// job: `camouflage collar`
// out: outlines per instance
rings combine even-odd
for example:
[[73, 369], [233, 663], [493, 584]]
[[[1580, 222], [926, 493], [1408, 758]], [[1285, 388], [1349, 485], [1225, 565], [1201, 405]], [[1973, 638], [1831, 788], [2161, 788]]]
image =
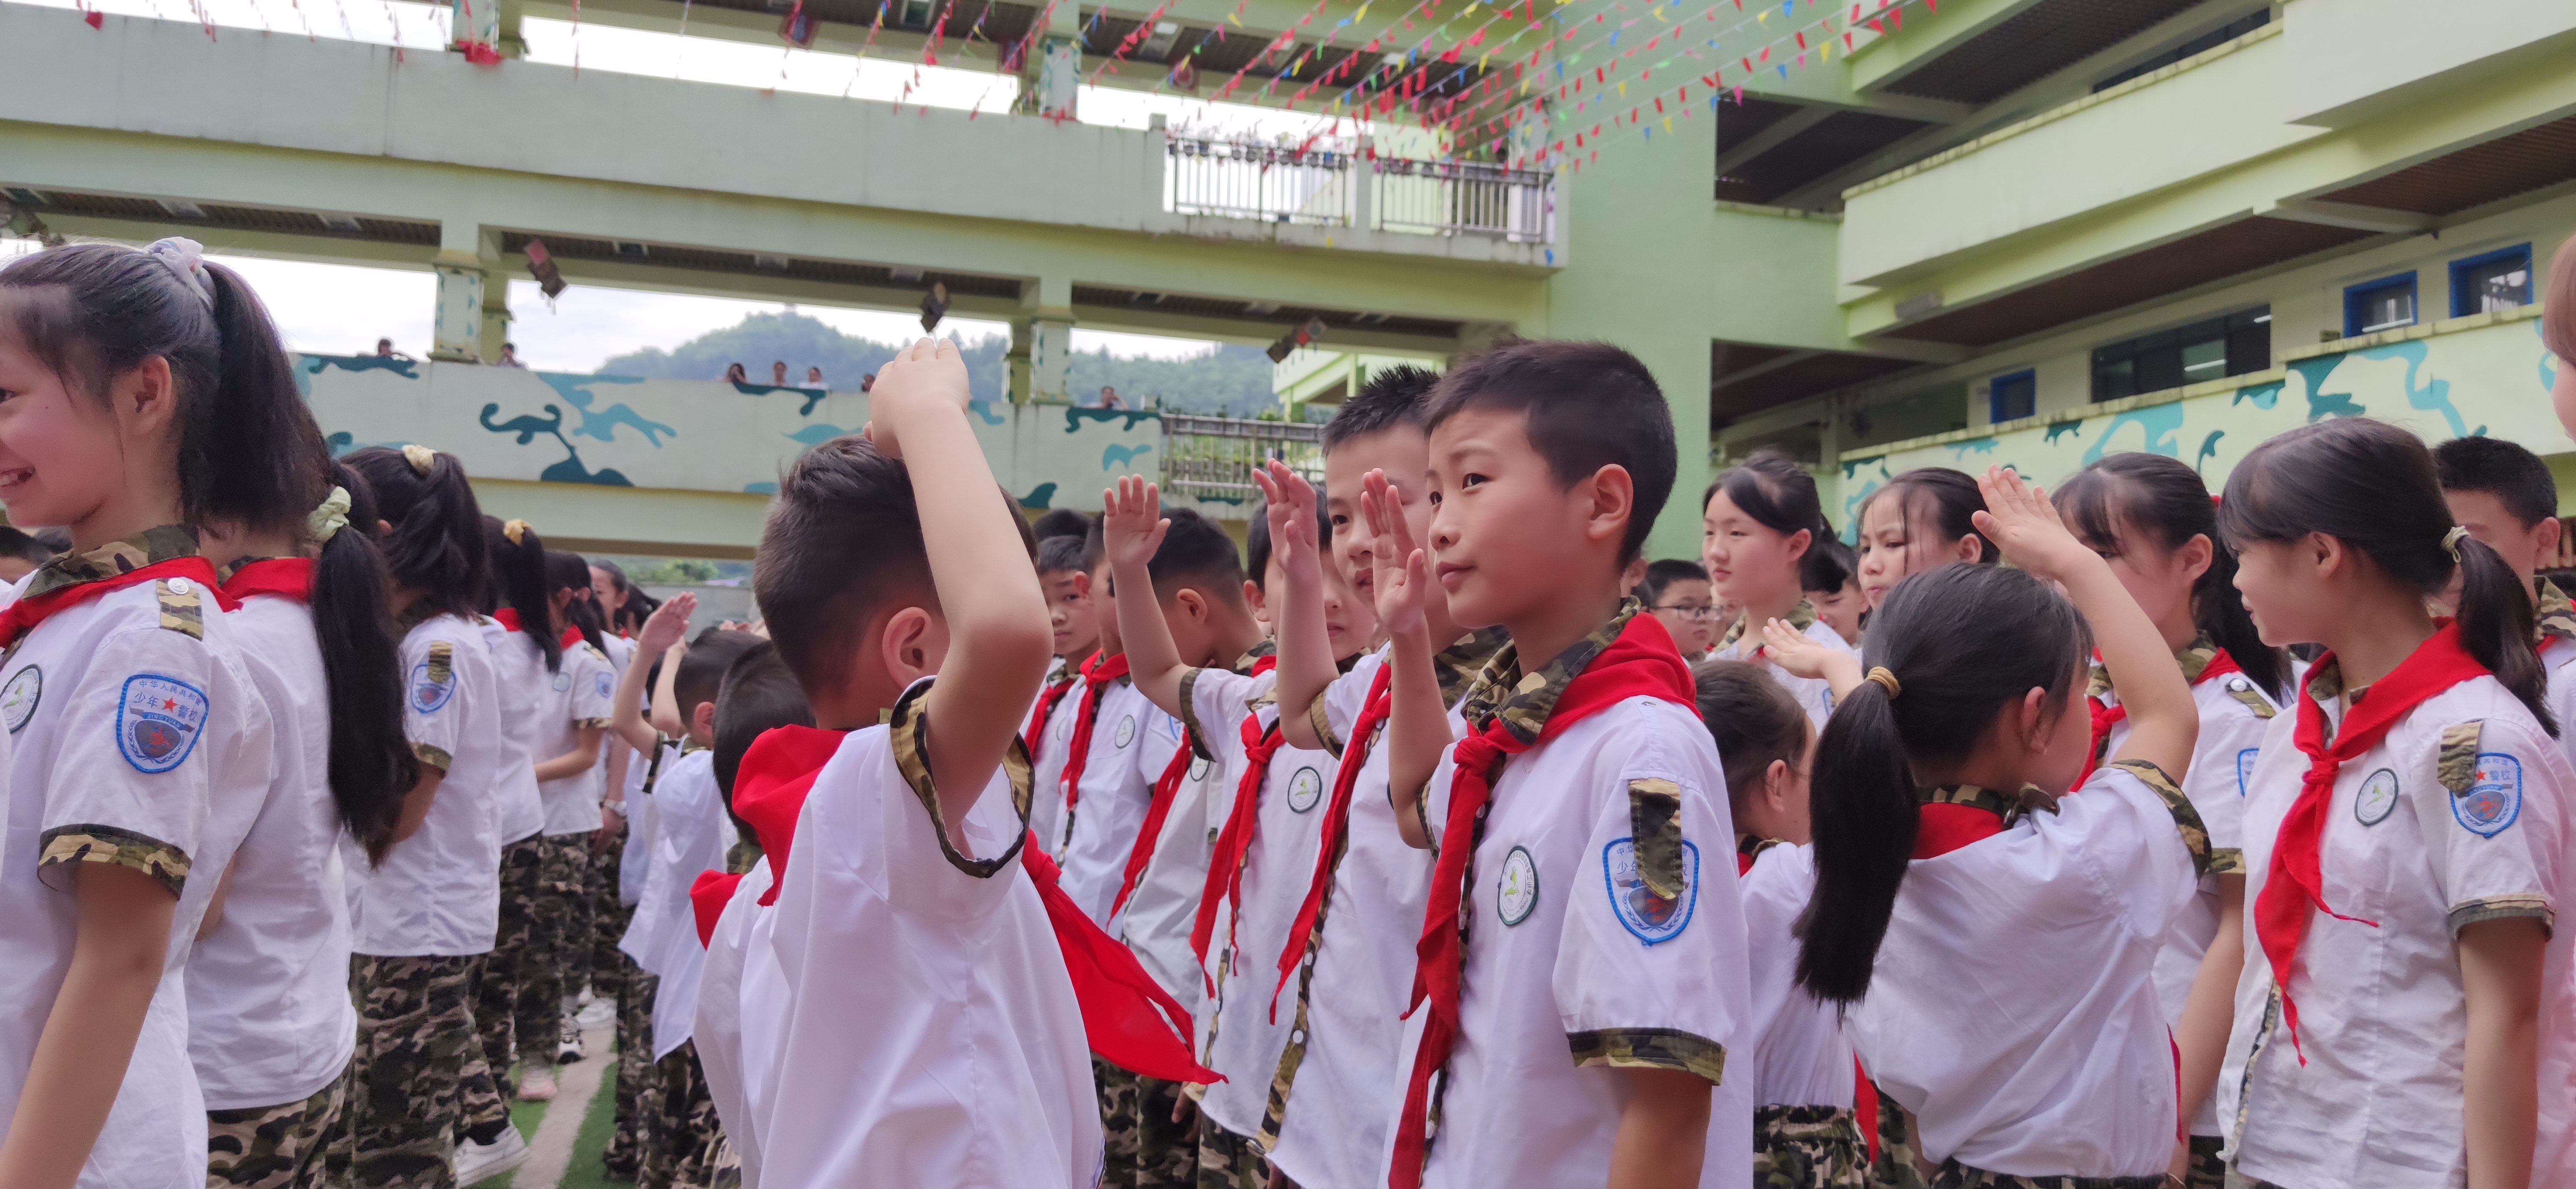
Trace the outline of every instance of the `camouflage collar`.
[[[2309, 669], [2304, 692], [2322, 706], [2331, 710], [2346, 692], [2338, 659], [2328, 656], [2320, 659]], [[2350, 691], [2356, 699], [2366, 690], [2366, 686]]]
[[2537, 581], [2537, 591], [2535, 645], [2545, 645], [2552, 637], [2576, 638], [2576, 606], [2550, 579], [2542, 578]]
[[[2173, 654], [2187, 685], [2196, 685], [2222, 651], [2207, 634], [2203, 633], [2183, 648]], [[2099, 660], [2091, 663], [2087, 697], [2102, 699], [2113, 693], [2114, 689], [2108, 670]]]
[[1632, 619], [1644, 610], [1638, 600], [1626, 598], [1606, 623], [1574, 644], [1539, 673], [1523, 675], [1515, 643], [1505, 643], [1486, 664], [1458, 707], [1471, 731], [1481, 731], [1499, 717], [1511, 733], [1526, 744], [1535, 744], [1560, 697], [1578, 675], [1618, 639]]
[[[1816, 621], [1817, 615], [1810, 601], [1801, 598], [1786, 618], [1791, 627], [1803, 633]], [[1748, 612], [1737, 619], [1722, 636], [1718, 646], [1721, 650], [1731, 646], [1747, 631]]]
[[1233, 672], [1248, 675], [1257, 661], [1262, 658], [1276, 656], [1276, 645], [1274, 639], [1266, 638], [1239, 657], [1232, 667]]
[[244, 556], [217, 568], [218, 585], [229, 583], [235, 575], [243, 569], [258, 562], [280, 560], [272, 557]]
[[80, 584], [108, 579], [146, 566], [180, 558], [197, 556], [200, 552], [197, 530], [183, 525], [164, 525], [78, 553], [68, 553], [50, 560], [36, 570], [22, 597], [32, 597]]
[[1435, 656], [1433, 662], [1445, 705], [1456, 706], [1489, 664], [1500, 655], [1509, 642], [1508, 633], [1498, 627], [1490, 627], [1469, 633]]
[[2017, 795], [1978, 786], [1962, 784], [1918, 787], [1917, 794], [1919, 804], [1955, 804], [1981, 809], [1997, 814], [2008, 825], [2035, 809], [2052, 813], [2056, 813], [2056, 799], [2034, 785], [2025, 785]]

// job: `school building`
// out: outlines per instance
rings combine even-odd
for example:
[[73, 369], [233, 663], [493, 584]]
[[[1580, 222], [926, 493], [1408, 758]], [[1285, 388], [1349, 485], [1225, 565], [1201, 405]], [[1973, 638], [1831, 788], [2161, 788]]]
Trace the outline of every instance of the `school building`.
[[[1161, 0], [1112, 4], [901, 0], [454, 0], [456, 43], [441, 51], [0, 3], [0, 201], [12, 231], [142, 240], [187, 233], [216, 250], [437, 271], [437, 349], [425, 363], [308, 357], [297, 368], [328, 427], [348, 444], [418, 440], [463, 455], [496, 514], [525, 516], [573, 549], [742, 557], [781, 461], [866, 419], [863, 394], [522, 372], [489, 366], [511, 323], [506, 287], [541, 253], [568, 283], [908, 310], [941, 293], [952, 312], [1011, 325], [1010, 398], [975, 410], [1005, 487], [1027, 507], [1090, 506], [1114, 476], [1144, 472], [1221, 516], [1249, 508], [1242, 468], [1267, 453], [1314, 465], [1309, 415], [1391, 360], [1452, 358], [1507, 334], [1616, 340], [1655, 369], [1683, 432], [1682, 500], [1657, 527], [1655, 553], [1692, 555], [1707, 468], [1770, 444], [1812, 463], [1841, 511], [1904, 466], [2009, 462], [2048, 480], [2107, 450], [2150, 449], [2194, 461], [2214, 483], [2262, 436], [2321, 416], [2389, 416], [2436, 437], [2484, 430], [2566, 460], [2534, 314], [2551, 251], [2576, 222], [2576, 4], [2539, 0], [2434, 8], [2385, 0], [1586, 0], [1517, 0]], [[525, 21], [563, 20], [777, 47], [783, 29], [823, 50], [987, 71], [1019, 89], [1013, 111], [972, 113], [534, 63], [521, 57]], [[1281, 345], [1281, 420], [1187, 418], [1076, 407], [1064, 389], [1073, 326]], [[1365, 101], [1389, 118], [1371, 136], [1259, 145], [1083, 119], [1086, 95], [1170, 91], [1343, 115]], [[1454, 156], [1401, 120], [1424, 101], [1455, 97], [1480, 121]]]

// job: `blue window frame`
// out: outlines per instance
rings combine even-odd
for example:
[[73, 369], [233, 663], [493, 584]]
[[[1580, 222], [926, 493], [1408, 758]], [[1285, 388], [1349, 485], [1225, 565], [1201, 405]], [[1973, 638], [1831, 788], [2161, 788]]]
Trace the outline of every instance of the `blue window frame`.
[[2451, 316], [2456, 317], [2507, 310], [2529, 304], [2531, 297], [2531, 247], [2528, 243], [2451, 262], [2449, 268], [2451, 287]]
[[2024, 370], [1995, 377], [1990, 383], [1990, 423], [2000, 423], [2034, 415], [2036, 411], [2035, 369]]
[[2348, 338], [2414, 324], [2417, 320], [2417, 280], [2414, 271], [2404, 273], [2348, 287], [2344, 295], [2345, 319], [2344, 336]]

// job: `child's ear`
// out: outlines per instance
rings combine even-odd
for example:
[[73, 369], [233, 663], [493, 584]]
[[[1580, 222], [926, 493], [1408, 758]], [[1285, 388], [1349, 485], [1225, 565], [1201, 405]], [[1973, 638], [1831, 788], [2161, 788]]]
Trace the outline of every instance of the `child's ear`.
[[1208, 601], [1198, 589], [1185, 587], [1174, 592], [1172, 601], [1175, 617], [1194, 622], [1205, 622], [1209, 612]]
[[1970, 533], [1963, 536], [1954, 546], [1955, 560], [1962, 563], [1977, 563], [1983, 551], [1983, 540], [1978, 534]]
[[1242, 583], [1243, 600], [1254, 618], [1266, 625], [1269, 621], [1269, 614], [1266, 604], [1266, 593], [1260, 585], [1248, 579]]
[[175, 380], [167, 357], [156, 355], [145, 358], [114, 381], [115, 407], [118, 418], [128, 431], [139, 436], [159, 436], [175, 425], [178, 417], [178, 401], [175, 390]]
[[922, 677], [934, 675], [944, 654], [946, 640], [942, 626], [926, 609], [916, 606], [906, 606], [890, 615], [879, 637], [879, 660], [896, 694]]
[[1770, 813], [1785, 816], [1789, 809], [1789, 789], [1791, 778], [1791, 769], [1785, 760], [1776, 759], [1765, 769], [1762, 797], [1765, 807]]
[[1086, 598], [1090, 597], [1092, 585], [1090, 573], [1085, 572], [1075, 572], [1073, 576], [1073, 587], [1076, 593]]
[[699, 703], [692, 711], [689, 726], [690, 733], [702, 739], [712, 740], [715, 734], [714, 723], [716, 708], [714, 701], [710, 700]]
[[1586, 536], [1593, 540], [1624, 540], [1635, 505], [1633, 477], [1621, 465], [1611, 464], [1599, 468], [1587, 482], [1585, 496], [1590, 504], [1586, 517]]

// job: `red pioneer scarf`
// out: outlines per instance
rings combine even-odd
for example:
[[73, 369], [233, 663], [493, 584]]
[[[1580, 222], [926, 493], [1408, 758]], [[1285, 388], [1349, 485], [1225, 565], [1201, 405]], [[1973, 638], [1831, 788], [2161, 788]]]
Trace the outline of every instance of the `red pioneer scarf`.
[[[2290, 990], [2293, 963], [2314, 909], [2347, 921], [2377, 927], [2376, 923], [2342, 915], [2325, 904], [2322, 895], [2320, 843], [2336, 779], [2342, 764], [2374, 749], [2394, 726], [2423, 703], [2457, 685], [2490, 672], [2464, 649], [2457, 626], [2443, 620], [2440, 629], [2385, 677], [2368, 687], [2367, 696], [2351, 707], [2329, 745], [2324, 708], [2302, 688], [2293, 740], [2310, 761], [2298, 794], [2280, 826], [2267, 879], [2256, 897], [2254, 916], [2257, 936], [2280, 993], [2283, 1018], [2302, 1066], [2297, 1029], [2297, 1011]], [[2308, 671], [2307, 685], [2335, 662], [2329, 652]]]
[[1044, 731], [1054, 709], [1068, 690], [1080, 680], [1079, 669], [1069, 669], [1064, 677], [1045, 686], [1042, 690], [1023, 735], [1023, 742], [1033, 767], [1038, 762]]
[[1215, 919], [1220, 902], [1230, 904], [1228, 953], [1237, 950], [1236, 926], [1241, 914], [1241, 875], [1257, 825], [1258, 804], [1272, 760], [1285, 743], [1284, 735], [1276, 717], [1265, 731], [1258, 713], [1246, 716], [1241, 726], [1246, 768], [1229, 813], [1217, 839], [1191, 934], [1192, 948], [1209, 994], [1214, 994], [1214, 982], [1205, 972]]
[[253, 561], [239, 566], [221, 585], [221, 592], [236, 604], [254, 596], [264, 595], [282, 597], [309, 604], [314, 561], [302, 558], [276, 558]]
[[1181, 745], [1154, 784], [1147, 815], [1134, 842], [1110, 915], [1113, 919], [1122, 910], [1149, 867], [1171, 807], [1195, 757], [1197, 742], [1194, 733], [1185, 732]]
[[[2111, 705], [2098, 698], [2087, 698], [2091, 721], [2090, 743], [2085, 765], [2074, 786], [2079, 789], [2102, 762], [2110, 731], [2129, 716], [2126, 703]], [[2222, 649], [2217, 651], [2212, 659], [2190, 684], [2196, 686], [2223, 675], [2240, 673], [2241, 669], [2229, 653]]]
[[[1350, 805], [1357, 780], [1366, 763], [1375, 733], [1391, 714], [1390, 683], [1393, 663], [1391, 657], [1376, 671], [1337, 768], [1332, 794], [1320, 827], [1317, 865], [1278, 961], [1278, 977], [1269, 1009], [1270, 1022], [1275, 1023], [1278, 998], [1306, 953], [1327, 898], [1347, 829]], [[1283, 705], [1283, 716], [1291, 710]]]
[[1460, 1033], [1459, 1000], [1464, 956], [1459, 919], [1466, 869], [1474, 848], [1475, 826], [1510, 758], [1627, 699], [1643, 696], [1695, 707], [1694, 681], [1673, 640], [1654, 616], [1642, 613], [1632, 616], [1618, 638], [1566, 685], [1535, 740], [1521, 740], [1501, 714], [1455, 745], [1450, 799], [1417, 955], [1417, 972], [1407, 1017], [1428, 1003], [1430, 1010], [1410, 1074], [1397, 1130], [1391, 1184], [1396, 1189], [1419, 1189], [1425, 1160], [1430, 1079], [1446, 1062]]
[[1129, 658], [1123, 652], [1115, 657], [1094, 656], [1080, 671], [1085, 688], [1077, 704], [1077, 715], [1069, 745], [1067, 760], [1060, 782], [1069, 833], [1071, 816], [1078, 802], [1080, 781], [1085, 769], [1103, 692], [1110, 683], [1130, 673]]
[[12, 645], [50, 616], [85, 604], [114, 591], [156, 580], [184, 578], [201, 584], [224, 610], [232, 610], [237, 604], [222, 593], [213, 564], [201, 555], [167, 559], [108, 577], [79, 582], [18, 600], [0, 613], [0, 648]]
[[[521, 618], [515, 610], [505, 607], [494, 612], [492, 618], [510, 632], [524, 632], [525, 628]], [[567, 627], [559, 640], [559, 648], [567, 650], [585, 641], [578, 627]]]

